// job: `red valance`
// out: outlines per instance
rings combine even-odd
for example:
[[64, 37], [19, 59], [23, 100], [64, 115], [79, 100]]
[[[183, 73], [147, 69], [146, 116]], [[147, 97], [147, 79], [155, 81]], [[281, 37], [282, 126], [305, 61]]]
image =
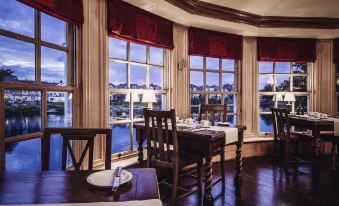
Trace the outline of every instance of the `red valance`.
[[293, 62], [291, 61], [298, 62], [314, 62], [316, 59], [316, 39], [310, 39], [288, 38], [276, 38], [260, 37], [257, 39], [258, 57], [258, 61], [274, 61]]
[[219, 32], [202, 29], [190, 27], [189, 32], [189, 55], [209, 56], [207, 57], [225, 58], [238, 60], [242, 60], [242, 36], [238, 35]]
[[82, 26], [84, 21], [83, 12], [83, 4], [82, 0], [17, 0], [25, 4], [41, 11], [52, 16], [62, 20], [66, 22], [80, 27]]
[[334, 58], [333, 56], [334, 63], [339, 64], [339, 39], [335, 39], [334, 42]]
[[108, 27], [109, 35], [113, 37], [136, 43], [168, 49], [174, 49], [173, 40], [173, 22], [166, 19], [158, 16], [146, 11], [127, 3], [120, 0], [109, 0], [108, 13]]

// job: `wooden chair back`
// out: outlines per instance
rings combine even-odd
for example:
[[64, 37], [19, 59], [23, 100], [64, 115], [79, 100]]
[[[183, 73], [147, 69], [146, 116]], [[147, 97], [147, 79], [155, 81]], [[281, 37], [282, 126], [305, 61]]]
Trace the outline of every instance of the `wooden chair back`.
[[[213, 126], [215, 123], [215, 117], [217, 117], [217, 121], [220, 122], [220, 121], [225, 122], [226, 122], [227, 116], [227, 104], [222, 105], [214, 104], [205, 104], [201, 103], [200, 107], [199, 116], [198, 120], [200, 121], [204, 119], [207, 120], [209, 120]], [[204, 118], [203, 117], [204, 115]]]
[[289, 137], [290, 135], [290, 128], [288, 114], [289, 116], [289, 110], [287, 109], [276, 108], [272, 108], [272, 118], [273, 122], [274, 140], [276, 140], [282, 137]]
[[[45, 127], [41, 145], [42, 149], [41, 157], [42, 163], [42, 170], [44, 171], [49, 170], [50, 144], [50, 139], [51, 135], [56, 134], [60, 134], [62, 138], [62, 170], [66, 170], [67, 164], [67, 150], [69, 153], [72, 161], [72, 165], [75, 170], [80, 170], [82, 164], [84, 160], [85, 156], [88, 150], [88, 170], [93, 170], [93, 159], [94, 139], [97, 135], [101, 134], [105, 135], [106, 139], [105, 165], [105, 169], [111, 169], [111, 159], [112, 137], [112, 130], [109, 128], [102, 128], [104, 129], [96, 128], [46, 128]], [[82, 140], [87, 142], [82, 152], [78, 161], [77, 161], [70, 142], [74, 140]]]
[[154, 164], [160, 166], [169, 168], [173, 168], [179, 164], [179, 151], [178, 145], [176, 123], [176, 119], [175, 110], [173, 109], [169, 111], [157, 111], [145, 109], [144, 110], [145, 126], [146, 130], [147, 146], [147, 164], [149, 168], [151, 164]]

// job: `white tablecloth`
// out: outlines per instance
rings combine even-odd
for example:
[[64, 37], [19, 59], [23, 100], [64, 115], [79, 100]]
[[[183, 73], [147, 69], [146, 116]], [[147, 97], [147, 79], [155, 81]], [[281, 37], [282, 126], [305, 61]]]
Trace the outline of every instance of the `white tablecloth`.
[[57, 206], [163, 206], [162, 202], [158, 199], [152, 199], [150, 200], [134, 201], [116, 202], [102, 202], [84, 203], [74, 203], [56, 204], [42, 204], [24, 205], [17, 205], [20, 206], [50, 206], [48, 205]]
[[335, 118], [329, 118], [327, 119], [334, 122], [334, 134], [335, 136], [339, 136], [339, 119]]

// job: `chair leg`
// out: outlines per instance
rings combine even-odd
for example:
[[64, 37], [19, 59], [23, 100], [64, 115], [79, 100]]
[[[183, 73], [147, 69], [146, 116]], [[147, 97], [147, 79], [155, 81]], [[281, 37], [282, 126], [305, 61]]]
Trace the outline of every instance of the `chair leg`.
[[202, 159], [197, 163], [198, 175], [198, 180], [197, 178], [198, 184], [198, 191], [199, 199], [202, 195], [202, 191], [203, 175], [203, 159]]
[[171, 201], [170, 205], [174, 206], [175, 204], [176, 199], [177, 195], [177, 191], [179, 178], [179, 168], [174, 168], [174, 174], [173, 178], [172, 193]]
[[225, 154], [224, 156], [225, 152], [223, 147], [222, 150], [220, 154], [220, 161], [221, 169], [220, 167], [221, 171], [222, 187], [223, 191], [225, 188]]

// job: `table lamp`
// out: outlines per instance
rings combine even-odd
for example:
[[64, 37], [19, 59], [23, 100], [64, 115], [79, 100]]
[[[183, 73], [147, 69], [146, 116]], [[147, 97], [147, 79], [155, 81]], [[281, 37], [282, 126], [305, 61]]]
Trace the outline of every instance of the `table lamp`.
[[153, 90], [147, 90], [143, 93], [142, 102], [143, 103], [148, 103], [148, 107], [146, 108], [151, 109], [153, 108], [150, 106], [152, 102], [153, 103], [157, 102], [155, 94]]
[[295, 102], [296, 101], [294, 93], [290, 92], [288, 93], [286, 93], [284, 97], [284, 101], [288, 102], [286, 105], [286, 109], [290, 109], [288, 110], [292, 111], [292, 106], [291, 102]]
[[132, 96], [132, 102], [139, 102], [139, 98], [137, 93], [129, 93], [127, 94], [126, 94], [125, 98], [125, 102], [131, 102], [131, 94]]
[[283, 101], [283, 97], [282, 94], [276, 94], [274, 95], [272, 100], [275, 101], [279, 102], [277, 101]]

